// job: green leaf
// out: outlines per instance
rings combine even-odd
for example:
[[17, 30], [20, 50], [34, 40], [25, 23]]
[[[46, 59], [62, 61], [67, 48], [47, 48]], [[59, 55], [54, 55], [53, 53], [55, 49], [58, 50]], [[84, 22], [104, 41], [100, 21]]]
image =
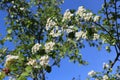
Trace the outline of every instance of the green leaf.
[[110, 54], [111, 51], [110, 46], [106, 46], [105, 50], [106, 48], [106, 52], [107, 50]]
[[8, 34], [11, 34], [12, 33], [12, 29], [8, 28], [7, 30]]
[[17, 80], [27, 80], [26, 77], [21, 75]]
[[26, 72], [28, 73], [32, 72], [32, 67], [31, 66], [27, 66], [25, 69]]
[[23, 72], [21, 75], [26, 77], [27, 76], [30, 74], [27, 72]]
[[52, 69], [51, 66], [46, 66], [45, 70], [49, 73], [50, 73]]
[[3, 80], [4, 76], [5, 78], [5, 73], [4, 72], [0, 72], [0, 80]]

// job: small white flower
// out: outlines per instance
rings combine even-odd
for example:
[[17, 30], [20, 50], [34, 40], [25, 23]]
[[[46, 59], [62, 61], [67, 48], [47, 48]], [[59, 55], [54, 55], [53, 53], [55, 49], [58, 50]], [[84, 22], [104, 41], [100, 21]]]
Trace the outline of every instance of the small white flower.
[[103, 68], [105, 69], [109, 68], [109, 65], [107, 63], [103, 63]]
[[41, 46], [41, 44], [37, 43], [32, 47], [32, 53], [35, 54], [38, 50], [39, 52], [39, 50]]
[[67, 9], [64, 14], [63, 19], [62, 21], [69, 20], [70, 20], [73, 15], [70, 11], [71, 10]]
[[49, 62], [49, 56], [47, 55], [43, 56], [40, 58], [40, 65], [43, 66], [47, 66]]
[[116, 76], [119, 80], [120, 78], [120, 74], [117, 73]]
[[96, 75], [96, 72], [93, 70], [92, 70], [87, 74], [91, 77], [92, 77]]
[[16, 5], [14, 5], [13, 8], [16, 8]]
[[48, 35], [51, 35], [53, 37], [57, 37], [61, 36], [62, 31], [60, 30], [53, 30], [55, 29], [51, 30], [50, 34]]
[[95, 80], [100, 80], [97, 78], [95, 78]]
[[11, 1], [12, 4], [14, 4], [14, 1]]
[[49, 18], [47, 20], [46, 26], [46, 30], [48, 30], [58, 25], [56, 23], [53, 19]]
[[19, 56], [9, 55], [6, 56], [5, 67], [9, 66], [11, 62], [19, 58]]
[[75, 33], [76, 40], [79, 40], [81, 38], [86, 39], [87, 38], [86, 34], [88, 33], [81, 31]]
[[65, 31], [68, 33], [75, 31], [73, 30], [74, 26], [67, 26], [67, 29]]
[[99, 39], [100, 35], [99, 35], [95, 33], [93, 37], [93, 40], [95, 40]]
[[106, 75], [104, 75], [103, 78], [103, 80], [108, 80], [108, 76]]
[[21, 11], [25, 9], [23, 8], [22, 6], [20, 9]]
[[11, 77], [10, 75], [9, 80], [16, 80], [16, 78], [12, 76]]
[[14, 59], [18, 59], [19, 57], [20, 56], [8, 55], [6, 57], [6, 62], [9, 61], [13, 60]]
[[82, 6], [80, 6], [77, 11], [76, 14], [77, 15], [82, 16], [85, 11], [86, 13], [86, 9]]
[[15, 17], [13, 16], [15, 15], [11, 15], [11, 18]]
[[26, 64], [28, 65], [35, 66], [36, 64], [36, 60], [34, 59], [30, 59], [28, 63]]
[[93, 14], [92, 12], [88, 12], [90, 13], [85, 13], [85, 16], [84, 14], [83, 18], [85, 21], [89, 21], [91, 18], [92, 20]]
[[100, 20], [100, 16], [95, 16], [93, 20], [94, 22], [98, 22]]
[[55, 43], [53, 42], [47, 42], [45, 45], [45, 51], [48, 53], [54, 49], [54, 47]]

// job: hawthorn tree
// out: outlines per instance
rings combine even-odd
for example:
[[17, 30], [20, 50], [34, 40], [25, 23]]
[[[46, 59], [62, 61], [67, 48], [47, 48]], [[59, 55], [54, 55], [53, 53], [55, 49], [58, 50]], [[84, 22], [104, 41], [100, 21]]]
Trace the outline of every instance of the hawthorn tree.
[[[84, 48], [85, 46], [85, 42], [89, 43], [90, 47], [95, 47], [99, 50], [103, 47], [101, 46], [106, 46], [106, 49], [109, 53], [111, 50], [111, 46], [115, 47], [116, 53], [116, 57], [114, 61], [110, 61], [108, 64], [104, 63], [104, 72], [98, 72], [92, 71], [87, 74], [91, 77], [88, 79], [94, 78], [97, 80], [111, 80], [109, 79], [115, 80], [120, 79], [120, 77], [119, 64], [118, 67], [117, 72], [114, 74], [110, 74], [114, 65], [118, 60], [119, 62], [120, 50], [120, 25], [119, 21], [120, 17], [120, 7], [119, 5], [120, 1], [118, 0], [104, 0], [103, 8], [99, 11], [100, 15], [95, 14], [91, 11], [86, 9], [82, 6], [81, 6], [77, 9], [79, 10], [67, 9], [64, 14], [61, 14], [61, 10], [60, 5], [65, 1], [63, 0], [18, 0], [14, 1], [8, 0], [1, 0], [0, 3], [0, 9], [6, 11], [7, 15], [5, 18], [7, 29], [7, 33], [5, 37], [0, 39], [0, 41], [2, 48], [0, 49], [1, 55], [0, 57], [2, 66], [1, 71], [0, 79], [4, 79], [6, 76], [10, 76], [18, 80], [27, 80], [27, 77], [31, 77], [34, 80], [45, 80], [46, 78], [45, 74], [51, 72], [53, 66], [60, 66], [59, 64], [62, 58], [68, 57], [71, 61], [75, 62], [79, 62], [79, 64], [86, 65], [87, 63], [86, 61], [82, 59], [82, 55], [80, 51], [80, 49]], [[15, 48], [13, 50], [9, 50], [4, 44], [7, 40], [13, 43]]]

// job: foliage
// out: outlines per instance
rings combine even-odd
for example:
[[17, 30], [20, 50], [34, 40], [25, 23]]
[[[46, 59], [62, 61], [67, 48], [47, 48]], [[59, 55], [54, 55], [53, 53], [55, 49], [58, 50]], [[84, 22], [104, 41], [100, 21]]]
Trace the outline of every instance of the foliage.
[[[16, 79], [21, 80], [21, 79], [26, 80], [28, 76], [29, 77], [33, 78], [33, 80], [38, 80], [39, 77], [41, 80], [45, 80], [45, 74], [51, 72], [53, 66], [60, 66], [59, 64], [62, 58], [68, 57], [71, 61], [75, 62], [79, 62], [79, 64], [83, 64], [84, 65], [88, 63], [82, 59], [82, 54], [80, 53], [80, 49], [85, 47], [85, 42], [89, 43], [90, 47], [95, 47], [99, 49], [97, 50], [100, 50], [102, 46], [106, 46], [106, 49], [109, 53], [111, 50], [111, 46], [115, 46], [117, 56], [116, 57], [114, 61], [109, 64], [110, 66], [105, 75], [110, 76], [109, 74], [114, 65], [118, 60], [120, 55], [120, 35], [119, 31], [120, 27], [120, 23], [118, 22], [120, 18], [119, 15], [119, 11], [120, 9], [118, 5], [117, 5], [120, 1], [118, 0], [107, 0], [109, 1], [104, 0], [103, 8], [101, 9], [100, 13], [105, 15], [103, 16], [99, 16], [86, 9], [82, 6], [79, 7], [78, 10], [69, 10], [69, 9], [63, 14], [61, 14], [61, 10], [59, 6], [65, 1], [61, 0], [19, 0], [15, 1], [7, 0], [1, 0], [0, 2], [0, 6], [1, 10], [3, 10], [7, 11], [6, 22], [7, 33], [5, 37], [0, 40], [1, 45], [3, 45], [3, 47], [0, 51], [2, 53], [1, 57], [0, 55], [1, 63], [5, 67], [0, 72], [5, 74], [0, 75], [1, 80], [2, 79], [6, 76], [14, 76]], [[5, 47], [4, 44], [7, 41], [11, 41], [14, 45], [14, 50], [10, 50]], [[101, 74], [96, 76], [97, 72], [91, 71], [93, 72], [89, 74], [93, 74], [95, 75], [90, 77], [102, 79], [101, 76], [105, 76]], [[115, 80], [116, 79], [115, 75], [112, 77], [109, 78]]]

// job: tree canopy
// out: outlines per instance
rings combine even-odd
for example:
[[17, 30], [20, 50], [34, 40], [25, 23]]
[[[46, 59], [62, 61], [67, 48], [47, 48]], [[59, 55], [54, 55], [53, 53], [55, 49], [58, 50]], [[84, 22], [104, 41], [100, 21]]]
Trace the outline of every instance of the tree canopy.
[[[87, 65], [88, 63], [87, 61], [82, 59], [82, 55], [80, 50], [86, 46], [85, 43], [88, 42], [90, 47], [95, 47], [99, 50], [101, 50], [102, 46], [106, 46], [106, 51], [110, 52], [111, 51], [111, 47], [114, 47], [116, 51], [116, 57], [113, 61], [109, 61], [109, 64], [105, 63], [103, 69], [104, 67], [104, 72], [98, 72], [92, 71], [87, 74], [91, 77], [87, 79], [95, 78], [95, 80], [119, 80], [120, 78], [120, 67], [118, 64], [117, 70], [115, 74], [110, 74], [114, 65], [118, 60], [119, 62], [120, 52], [120, 22], [119, 24], [120, 16], [120, 4], [119, 6], [120, 1], [118, 0], [104, 0], [104, 2], [101, 10], [96, 14], [82, 6], [79, 7], [78, 10], [71, 9], [67, 9], [63, 15], [61, 12], [60, 4], [64, 3], [64, 0], [18, 0], [14, 1], [8, 0], [0, 0], [0, 9], [6, 11], [7, 15], [5, 18], [7, 34], [2, 38], [0, 38], [0, 43], [1, 47], [0, 51], [1, 53], [0, 57], [0, 61], [3, 67], [0, 72], [1, 72], [0, 79], [3, 79], [4, 77], [9, 75], [18, 80], [27, 80], [27, 77], [31, 77], [34, 80], [45, 80], [46, 78], [45, 74], [51, 72], [53, 66], [60, 66], [59, 62], [60, 64], [61, 59], [68, 57], [71, 61], [76, 62], [83, 65]], [[5, 41], [9, 41], [13, 43], [15, 48], [12, 50], [8, 49], [8, 47], [4, 45], [7, 42]]]

